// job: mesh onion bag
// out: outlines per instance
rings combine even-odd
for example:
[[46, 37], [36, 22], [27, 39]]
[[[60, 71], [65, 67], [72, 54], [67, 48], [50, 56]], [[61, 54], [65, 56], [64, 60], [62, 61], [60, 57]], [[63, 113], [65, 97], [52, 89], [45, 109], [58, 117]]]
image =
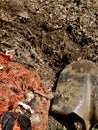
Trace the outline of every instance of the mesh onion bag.
[[[29, 127], [29, 125], [28, 125], [30, 123], [31, 126], [30, 129], [33, 130], [45, 130], [48, 119], [48, 113], [50, 105], [50, 100], [35, 92], [36, 90], [40, 92], [41, 93], [47, 94], [48, 93], [48, 89], [47, 91], [45, 84], [41, 79], [39, 75], [34, 71], [29, 70], [22, 65], [18, 63], [14, 62], [11, 62], [11, 54], [7, 55], [1, 52], [0, 53], [0, 130], [10, 130], [10, 128], [14, 130], [17, 130], [28, 129], [24, 127]], [[22, 116], [22, 118], [19, 119], [20, 116]], [[30, 122], [29, 122], [28, 124], [28, 118]]]

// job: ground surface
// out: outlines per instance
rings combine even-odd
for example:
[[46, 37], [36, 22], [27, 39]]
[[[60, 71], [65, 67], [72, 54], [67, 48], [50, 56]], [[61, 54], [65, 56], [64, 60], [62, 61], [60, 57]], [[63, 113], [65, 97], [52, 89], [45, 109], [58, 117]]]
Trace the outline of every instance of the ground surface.
[[[24, 64], [28, 68], [32, 70], [36, 70], [40, 74], [42, 78], [46, 83], [47, 88], [51, 91], [53, 91], [55, 87], [58, 76], [62, 69], [68, 64], [75, 60], [84, 59], [88, 59], [95, 62], [98, 62], [98, 0], [0, 0], [0, 51], [12, 50], [11, 49], [15, 50], [15, 54], [12, 60]], [[56, 130], [61, 128], [61, 124], [55, 119], [56, 115], [50, 113], [49, 123], [46, 130]]]

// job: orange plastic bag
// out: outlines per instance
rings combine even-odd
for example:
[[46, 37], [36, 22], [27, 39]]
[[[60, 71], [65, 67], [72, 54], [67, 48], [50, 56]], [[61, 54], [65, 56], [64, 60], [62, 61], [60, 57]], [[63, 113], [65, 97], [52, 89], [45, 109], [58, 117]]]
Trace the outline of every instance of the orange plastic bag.
[[[4, 53], [0, 52], [0, 112], [1, 118], [3, 114], [7, 112], [16, 113], [18, 115], [14, 122], [13, 130], [20, 130], [22, 129], [20, 124], [18, 120], [18, 116], [27, 114], [30, 120], [32, 128], [32, 130], [45, 130], [48, 119], [48, 113], [50, 105], [50, 100], [44, 97], [39, 94], [35, 93], [35, 90], [39, 91], [44, 94], [46, 93], [47, 94], [48, 92], [43, 81], [41, 80], [39, 75], [34, 71], [29, 70], [25, 68], [25, 67], [18, 63], [13, 62], [9, 61], [11, 60], [11, 55], [5, 55]], [[0, 130], [3, 130], [3, 125], [4, 119], [2, 122], [2, 117], [0, 120]], [[10, 126], [10, 122], [8, 122], [9, 124]]]

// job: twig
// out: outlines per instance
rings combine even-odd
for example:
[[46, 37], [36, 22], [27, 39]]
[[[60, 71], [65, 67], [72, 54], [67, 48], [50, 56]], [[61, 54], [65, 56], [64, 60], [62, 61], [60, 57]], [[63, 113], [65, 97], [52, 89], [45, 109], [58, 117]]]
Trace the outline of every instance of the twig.
[[54, 98], [54, 94], [51, 92], [47, 94], [43, 93], [38, 90], [34, 89], [34, 91], [35, 93], [40, 95], [48, 99], [50, 99], [50, 100]]

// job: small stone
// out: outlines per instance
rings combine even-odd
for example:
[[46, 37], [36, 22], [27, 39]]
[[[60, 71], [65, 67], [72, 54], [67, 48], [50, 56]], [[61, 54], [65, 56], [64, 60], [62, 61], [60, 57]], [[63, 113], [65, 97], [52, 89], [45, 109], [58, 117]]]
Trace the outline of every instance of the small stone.
[[42, 120], [41, 116], [37, 114], [32, 114], [30, 118], [31, 122], [32, 122], [36, 124], [41, 122]]

